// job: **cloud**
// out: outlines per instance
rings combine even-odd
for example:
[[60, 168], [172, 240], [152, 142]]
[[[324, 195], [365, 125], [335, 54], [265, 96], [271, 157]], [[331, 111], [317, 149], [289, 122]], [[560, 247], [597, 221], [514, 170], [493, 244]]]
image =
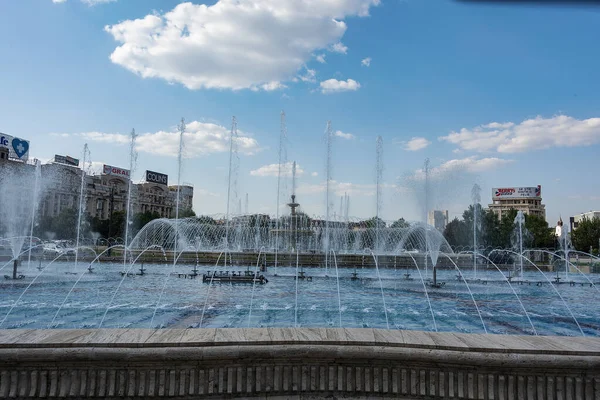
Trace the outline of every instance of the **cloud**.
[[[255, 176], [265, 177], [269, 176], [273, 176], [277, 177], [279, 172], [279, 164], [270, 164], [261, 167], [257, 169], [250, 172], [250, 175]], [[293, 162], [288, 162], [281, 165], [281, 176], [286, 177], [292, 177]], [[296, 176], [300, 176], [304, 174], [304, 170], [300, 166], [299, 164], [296, 164]]]
[[280, 82], [274, 82], [276, 81], [272, 82], [271, 82], [261, 85], [260, 88], [266, 91], [272, 91], [279, 90], [287, 88], [288, 87]]
[[331, 47], [341, 50], [340, 41], [348, 28], [343, 19], [353, 16], [368, 16], [370, 8], [379, 4], [381, 0], [341, 0], [329, 1], [315, 0], [293, 1], [269, 0], [219, 0], [213, 5], [182, 3], [167, 12], [155, 12], [139, 19], [125, 20], [113, 25], [108, 25], [104, 28], [119, 44], [110, 56], [111, 61], [145, 78], [160, 78], [172, 83], [180, 83], [192, 90], [205, 88], [228, 89], [236, 90], [258, 88], [271, 82], [284, 82], [291, 80], [316, 51]]
[[414, 137], [408, 141], [404, 141], [399, 143], [401, 144], [403, 149], [407, 151], [416, 151], [421, 150], [427, 147], [431, 144], [431, 142], [425, 138], [419, 137]]
[[195, 198], [200, 197], [219, 197], [222, 196], [218, 193], [212, 192], [208, 190], [200, 188], [195, 187], [194, 190], [194, 196]]
[[320, 54], [316, 56], [316, 60], [320, 63], [326, 63], [325, 57], [326, 59], [326, 54]]
[[[475, 156], [459, 159], [453, 159], [445, 162], [438, 167], [434, 167], [429, 170], [429, 176], [435, 180], [446, 180], [451, 176], [455, 176], [462, 173], [478, 173], [490, 170], [494, 170], [507, 165], [513, 162], [513, 160], [492, 157], [486, 158], [480, 158]], [[418, 169], [412, 175], [407, 178], [410, 180], [423, 180], [425, 177], [425, 169]]]
[[326, 94], [338, 92], [349, 91], [355, 91], [359, 89], [361, 85], [356, 81], [352, 79], [348, 79], [347, 81], [340, 81], [336, 79], [329, 79], [320, 83], [320, 86], [322, 93]]
[[[83, 3], [89, 6], [94, 6], [99, 4], [103, 4], [108, 3], [115, 2], [118, 0], [79, 0]], [[52, 0], [52, 2], [56, 4], [60, 3], [64, 3], [68, 0]]]
[[318, 176], [318, 172], [313, 172], [312, 171], [311, 176], [316, 177]]
[[[187, 158], [193, 158], [215, 153], [229, 152], [230, 143], [230, 129], [216, 124], [193, 121], [186, 124], [186, 130], [184, 134], [184, 144], [183, 155]], [[172, 130], [141, 134], [136, 138], [136, 149], [140, 152], [159, 155], [172, 156], [177, 156], [179, 147], [179, 133], [174, 127]], [[96, 132], [85, 132], [74, 135], [90, 141], [122, 145], [130, 143], [130, 136], [125, 134]], [[237, 145], [240, 153], [248, 155], [254, 154], [260, 150], [258, 143], [255, 139], [238, 130]], [[65, 134], [52, 134], [63, 136]]]
[[369, 67], [371, 63], [372, 58], [368, 57], [362, 60], [361, 61], [361, 65], [364, 66]]
[[306, 68], [305, 73], [302, 75], [298, 75], [298, 77], [301, 81], [305, 82], [314, 83], [316, 82], [316, 70]]
[[88, 5], [89, 6], [93, 6], [101, 4], [112, 3], [110, 2], [115, 2], [118, 0], [81, 0], [83, 3]]
[[600, 118], [592, 118], [581, 120], [563, 115], [550, 118], [545, 118], [538, 116], [532, 119], [525, 120], [517, 124], [511, 122], [501, 123], [495, 122], [485, 125], [481, 125], [471, 129], [463, 128], [458, 132], [453, 132], [438, 139], [457, 145], [460, 149], [480, 152], [495, 151], [502, 153], [514, 153], [558, 147], [568, 147], [587, 146], [600, 143]]
[[[114, 133], [92, 132], [79, 133], [79, 135], [88, 140], [105, 143], [120, 144], [125, 144], [129, 143], [131, 139], [129, 135]], [[60, 135], [64, 137], [65, 133]]]
[[[330, 191], [337, 196], [341, 196], [345, 194], [353, 196], [374, 196], [376, 193], [376, 184], [359, 184], [347, 182], [338, 182], [333, 179], [330, 183]], [[296, 193], [308, 195], [322, 193], [326, 192], [326, 182], [312, 185], [305, 184], [299, 186]], [[380, 185], [384, 188], [396, 188], [396, 185], [388, 184], [384, 184]]]
[[335, 136], [340, 137], [347, 140], [351, 140], [355, 138], [356, 137], [352, 134], [343, 132], [338, 130], [334, 134]]
[[338, 42], [331, 46], [330, 51], [341, 54], [347, 54], [348, 47], [343, 44], [344, 43]]

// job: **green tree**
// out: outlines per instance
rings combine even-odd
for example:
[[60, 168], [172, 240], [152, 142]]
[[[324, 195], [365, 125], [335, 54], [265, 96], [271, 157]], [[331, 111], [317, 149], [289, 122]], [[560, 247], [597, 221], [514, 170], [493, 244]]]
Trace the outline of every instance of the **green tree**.
[[198, 223], [202, 224], [215, 225], [216, 225], [216, 221], [212, 217], [208, 216], [198, 216], [197, 219]]
[[109, 229], [108, 236], [114, 238], [119, 237], [124, 238], [125, 218], [125, 211], [117, 211], [112, 213], [111, 217], [109, 221]]
[[[56, 235], [56, 239], [75, 239], [77, 235], [78, 211], [74, 209], [63, 209], [52, 221], [51, 229]], [[80, 234], [84, 234], [81, 231]]]
[[396, 228], [403, 229], [408, 228], [410, 227], [410, 223], [405, 220], [404, 218], [400, 218], [392, 223], [390, 226], [390, 228]]
[[465, 221], [454, 218], [451, 222], [447, 224], [443, 234], [448, 242], [452, 247], [463, 246], [467, 246], [472, 245], [472, 242], [469, 242], [469, 237], [472, 237], [472, 234], [469, 234], [469, 229]]
[[153, 212], [147, 211], [143, 213], [136, 213], [133, 217], [133, 228], [134, 232], [138, 232], [147, 224], [153, 220], [160, 218], [160, 214], [157, 212]]
[[530, 243], [528, 243], [528, 247], [535, 248], [550, 248], [555, 246], [555, 239], [552, 228], [548, 227], [548, 223], [545, 219], [535, 215], [526, 215], [525, 222], [525, 227], [531, 235]]
[[109, 235], [109, 220], [102, 220], [96, 217], [94, 217], [89, 221], [90, 225], [90, 231], [98, 233], [100, 237], [107, 238]]
[[[178, 217], [181, 218], [197, 217], [194, 211], [190, 208], [186, 208], [188, 209], [180, 209], [178, 213]], [[176, 213], [174, 209], [172, 213], [172, 218], [175, 218]]]
[[364, 221], [366, 228], [375, 228], [379, 227], [380, 228], [384, 228], [386, 227], [386, 223], [381, 218], [377, 217], [374, 217]]
[[586, 218], [579, 222], [577, 228], [571, 232], [571, 241], [576, 250], [580, 251], [589, 252], [591, 248], [597, 248], [600, 237], [600, 219], [596, 217], [591, 219]]

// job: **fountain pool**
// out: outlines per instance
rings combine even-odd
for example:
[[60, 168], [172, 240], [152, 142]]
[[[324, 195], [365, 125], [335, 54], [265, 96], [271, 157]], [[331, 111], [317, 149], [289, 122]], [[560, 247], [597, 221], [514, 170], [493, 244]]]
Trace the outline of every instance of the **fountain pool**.
[[[0, 328], [151, 328], [328, 327], [361, 328], [386, 328], [386, 313], [390, 329], [508, 334], [582, 336], [600, 336], [600, 307], [597, 288], [582, 276], [572, 278], [574, 283], [553, 284], [554, 274], [528, 271], [509, 284], [501, 272], [480, 266], [476, 279], [469, 279], [473, 271], [465, 269], [461, 275], [454, 269], [437, 269], [437, 281], [444, 284], [437, 289], [426, 279], [422, 283], [418, 269], [381, 268], [379, 281], [374, 269], [339, 267], [339, 292], [336, 276], [326, 276], [323, 268], [303, 267], [304, 275], [313, 279], [296, 279], [296, 266], [279, 266], [276, 276], [272, 270], [263, 272], [269, 283], [262, 285], [202, 282], [202, 275], [218, 271], [254, 271], [254, 266], [200, 266], [198, 279], [179, 278], [176, 273], [190, 273], [191, 265], [145, 264], [145, 275], [135, 275], [139, 266], [132, 267], [130, 275], [122, 276], [123, 263], [99, 263], [90, 274], [84, 262], [80, 262], [76, 272], [72, 262], [57, 261], [40, 271], [37, 263], [23, 263], [19, 272], [29, 277], [21, 281], [0, 281], [2, 296], [0, 303]], [[600, 282], [600, 276], [589, 274], [589, 281]]]

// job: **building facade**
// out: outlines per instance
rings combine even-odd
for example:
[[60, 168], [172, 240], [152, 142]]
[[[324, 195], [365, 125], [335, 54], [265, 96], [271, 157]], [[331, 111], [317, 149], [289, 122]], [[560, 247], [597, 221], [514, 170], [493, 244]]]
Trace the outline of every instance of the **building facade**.
[[[102, 220], [108, 220], [113, 212], [123, 211], [127, 209], [129, 186], [129, 178], [127, 174], [104, 173], [97, 175], [89, 175], [77, 166], [52, 161], [46, 164], [41, 165], [40, 180], [40, 198], [38, 214], [43, 217], [57, 217], [64, 209], [78, 209], [81, 193], [84, 197], [83, 208], [90, 217]], [[150, 182], [145, 182], [137, 184], [131, 184], [131, 193], [130, 206], [133, 214], [147, 212], [156, 213], [165, 218], [174, 217], [177, 198], [177, 186], [171, 186]], [[35, 172], [35, 166], [24, 162], [9, 159], [7, 150], [0, 148], [0, 174], [17, 169], [31, 175]], [[193, 186], [187, 184], [180, 186], [180, 210], [191, 209], [193, 204]]]
[[584, 213], [570, 217], [570, 225], [571, 231], [572, 231], [577, 228], [579, 223], [585, 219], [590, 220], [594, 219], [595, 218], [600, 218], [600, 211], [591, 211]]
[[445, 228], [449, 221], [449, 215], [448, 210], [433, 210], [428, 212], [428, 225], [435, 227], [439, 231], [443, 233]]
[[524, 214], [531, 215], [535, 215], [545, 219], [546, 215], [545, 206], [542, 202], [541, 191], [541, 185], [534, 187], [514, 187], [492, 188], [492, 204], [488, 205], [489, 209], [495, 213], [500, 220], [509, 210], [523, 211]]

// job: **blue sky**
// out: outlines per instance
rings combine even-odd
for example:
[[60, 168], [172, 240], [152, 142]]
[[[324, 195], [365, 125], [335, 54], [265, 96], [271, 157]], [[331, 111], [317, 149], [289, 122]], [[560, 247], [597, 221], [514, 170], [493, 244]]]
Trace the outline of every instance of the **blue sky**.
[[440, 182], [432, 206], [450, 210], [451, 216], [460, 214], [469, 204], [470, 186], [476, 182], [483, 188], [482, 202], [491, 202], [491, 187], [541, 185], [548, 221], [599, 208], [600, 190], [596, 184], [600, 135], [600, 55], [595, 51], [600, 33], [600, 14], [597, 8], [475, 4], [443, 0], [256, 0], [183, 3], [174, 0], [114, 1], [82, 0], [23, 0], [0, 2], [0, 131], [31, 140], [31, 155], [47, 161], [57, 154], [80, 156], [84, 143], [88, 143], [94, 163], [128, 167], [127, 135], [133, 127], [139, 135], [136, 180], [140, 180], [145, 168], [169, 174], [170, 183], [176, 182], [176, 125], [183, 116], [189, 123], [182, 180], [195, 186], [195, 212], [203, 214], [225, 213], [228, 164], [227, 133], [235, 114], [241, 137], [238, 194], [249, 197], [249, 211], [275, 213], [277, 177], [266, 173], [277, 165], [281, 110], [286, 110], [288, 161], [296, 160], [303, 172], [298, 178], [298, 198], [307, 214], [325, 214], [324, 184], [326, 157], [324, 130], [329, 119], [336, 133], [332, 154], [332, 210], [339, 210], [339, 195], [350, 193], [350, 214], [361, 218], [375, 215], [375, 139], [380, 134], [384, 140], [383, 218], [420, 219], [419, 196], [407, 192], [405, 178], [419, 169], [428, 157]]

